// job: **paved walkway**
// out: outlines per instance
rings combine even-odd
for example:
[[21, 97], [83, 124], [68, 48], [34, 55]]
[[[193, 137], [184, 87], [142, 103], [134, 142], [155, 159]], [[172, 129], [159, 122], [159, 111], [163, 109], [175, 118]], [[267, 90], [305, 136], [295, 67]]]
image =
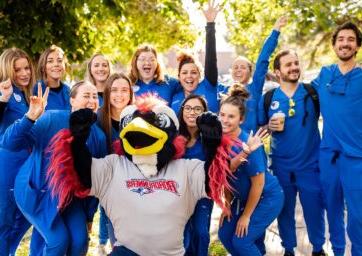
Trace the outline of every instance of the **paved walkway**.
[[[296, 256], [300, 256], [311, 255], [312, 248], [309, 242], [304, 221], [300, 204], [298, 202], [296, 214], [296, 218], [297, 222], [296, 227], [298, 243], [298, 247], [295, 252], [296, 252]], [[276, 221], [274, 221], [267, 231], [265, 241], [267, 252], [266, 256], [279, 256], [283, 255], [283, 249], [281, 245], [281, 239], [280, 239]], [[218, 239], [217, 236], [218, 222], [221, 212], [220, 208], [214, 207], [212, 218], [211, 227], [211, 240], [213, 241]], [[328, 239], [324, 246], [325, 251], [327, 252], [329, 256], [333, 255], [331, 248], [331, 244]], [[350, 249], [350, 243], [348, 242], [345, 256], [351, 256]], [[328, 230], [326, 230], [327, 239], [328, 237]]]

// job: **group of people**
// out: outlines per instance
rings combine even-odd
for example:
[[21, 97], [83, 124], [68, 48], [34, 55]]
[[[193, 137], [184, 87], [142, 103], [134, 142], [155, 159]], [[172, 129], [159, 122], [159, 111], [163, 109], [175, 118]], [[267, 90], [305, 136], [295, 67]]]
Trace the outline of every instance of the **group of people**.
[[[234, 153], [230, 157], [230, 169], [233, 175], [226, 178], [232, 188], [223, 188], [224, 200], [227, 207], [220, 216], [219, 237], [226, 250], [233, 255], [265, 255], [264, 240], [266, 229], [276, 218], [285, 256], [293, 255], [297, 244], [295, 225], [296, 197], [299, 193], [309, 240], [313, 246], [313, 255], [327, 255], [322, 248], [325, 242], [325, 213], [326, 211], [332, 248], [335, 256], [345, 255], [345, 235], [344, 211], [347, 206], [347, 232], [352, 244], [352, 256], [362, 255], [362, 129], [359, 125], [362, 120], [362, 68], [356, 61], [356, 55], [361, 45], [362, 35], [356, 24], [348, 22], [338, 27], [332, 37], [332, 45], [338, 59], [337, 63], [322, 68], [318, 77], [309, 84], [300, 83], [301, 68], [297, 52], [289, 49], [277, 52], [272, 65], [280, 86], [262, 95], [263, 87], [269, 67], [270, 58], [277, 46], [281, 28], [287, 24], [286, 17], [279, 18], [262, 48], [253, 71], [252, 61], [240, 56], [233, 62], [231, 70], [234, 83], [229, 87], [218, 83], [215, 30], [215, 18], [220, 10], [220, 6], [209, 3], [204, 15], [207, 21], [205, 65], [204, 70], [194, 56], [185, 53], [179, 54], [178, 79], [164, 75], [155, 49], [149, 45], [139, 46], [132, 59], [129, 75], [111, 72], [111, 64], [104, 54], [96, 53], [88, 62], [85, 79], [70, 87], [62, 81], [65, 71], [65, 55], [61, 48], [53, 45], [41, 54], [36, 71], [29, 56], [22, 50], [14, 48], [4, 50], [0, 57], [0, 203], [0, 255], [13, 255], [26, 231], [33, 225], [30, 247], [30, 255], [86, 255], [88, 248], [88, 233], [92, 227], [93, 217], [98, 208], [98, 200], [93, 197], [79, 198], [53, 198], [46, 174], [50, 159], [48, 147], [53, 137], [61, 130], [69, 127], [71, 113], [87, 108], [97, 114], [97, 121], [92, 127], [86, 144], [93, 158], [102, 158], [116, 151], [115, 144], [122, 129], [121, 114], [126, 107], [133, 104], [136, 98], [150, 92], [162, 99], [178, 116], [179, 134], [186, 138], [185, 159], [207, 160], [196, 118], [209, 110], [218, 114], [224, 133], [244, 146], [230, 145]], [[213, 201], [206, 197], [198, 201], [182, 232], [185, 255], [207, 255], [210, 241], [209, 231]], [[102, 251], [109, 237], [112, 246], [117, 246], [117, 234], [123, 230], [115, 230], [104, 209], [100, 206], [99, 244]], [[271, 137], [270, 168], [263, 147], [254, 146], [267, 135], [258, 127], [266, 127]], [[320, 112], [323, 118], [323, 130], [321, 138], [318, 126]], [[130, 252], [118, 255], [136, 255]], [[60, 210], [59, 202], [66, 207]]]

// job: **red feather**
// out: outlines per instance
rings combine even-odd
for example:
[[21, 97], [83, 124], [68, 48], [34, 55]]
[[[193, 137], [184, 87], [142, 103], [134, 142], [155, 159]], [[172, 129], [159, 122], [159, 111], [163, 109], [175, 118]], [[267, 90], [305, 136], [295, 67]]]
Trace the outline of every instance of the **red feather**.
[[118, 155], [124, 155], [124, 152], [122, 147], [122, 143], [120, 139], [115, 140], [112, 144], [113, 152]]
[[78, 197], [83, 198], [89, 195], [90, 189], [85, 188], [79, 181], [79, 177], [77, 173], [74, 168], [71, 147], [71, 143], [73, 140], [70, 130], [66, 129], [61, 129], [52, 139], [46, 151], [51, 154], [50, 160], [50, 164], [47, 171], [47, 175], [48, 185], [51, 189], [51, 193], [52, 197], [56, 197], [59, 199], [58, 206], [61, 210], [62, 209], [67, 206], [71, 201], [74, 195]]
[[182, 157], [185, 153], [186, 148], [187, 140], [184, 136], [179, 135], [173, 140], [173, 144], [175, 148], [175, 156], [174, 154], [173, 159], [178, 159]]
[[239, 142], [232, 139], [229, 136], [223, 135], [220, 147], [218, 147], [216, 155], [210, 166], [208, 171], [209, 179], [209, 184], [211, 192], [209, 196], [221, 207], [223, 211], [230, 213], [230, 209], [226, 205], [224, 199], [223, 201], [225, 189], [232, 191], [234, 190], [228, 182], [228, 178], [235, 178], [231, 171], [229, 166], [230, 156], [235, 155], [231, 148], [231, 145], [241, 145]]
[[135, 102], [135, 106], [136, 104], [138, 110], [142, 112], [147, 112], [152, 111], [153, 108], [157, 105], [167, 105], [167, 102], [161, 98], [156, 94], [152, 93], [145, 93], [138, 96], [137, 97]]

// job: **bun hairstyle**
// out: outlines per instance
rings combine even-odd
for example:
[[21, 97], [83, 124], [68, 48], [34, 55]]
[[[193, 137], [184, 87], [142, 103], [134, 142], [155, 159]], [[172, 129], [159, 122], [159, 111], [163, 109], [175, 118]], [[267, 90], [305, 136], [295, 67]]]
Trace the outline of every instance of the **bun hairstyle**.
[[180, 72], [183, 65], [191, 63], [196, 65], [197, 68], [199, 72], [199, 73], [201, 77], [202, 70], [201, 65], [197, 59], [191, 54], [186, 52], [181, 52], [177, 54], [177, 61], [179, 62], [178, 69], [178, 75], [180, 75]]
[[230, 104], [239, 108], [240, 118], [243, 119], [245, 115], [246, 110], [246, 106], [245, 101], [249, 98], [250, 94], [246, 88], [242, 84], [238, 83], [234, 83], [229, 89], [227, 95], [223, 95], [221, 103], [220, 106], [221, 106], [225, 104]]

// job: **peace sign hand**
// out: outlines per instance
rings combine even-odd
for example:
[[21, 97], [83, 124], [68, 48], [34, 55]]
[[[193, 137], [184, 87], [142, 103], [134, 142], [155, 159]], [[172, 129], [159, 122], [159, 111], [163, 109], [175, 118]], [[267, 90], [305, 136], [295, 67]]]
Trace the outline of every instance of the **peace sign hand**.
[[38, 83], [38, 92], [37, 96], [31, 96], [30, 99], [30, 103], [28, 113], [27, 111], [26, 115], [30, 120], [35, 121], [42, 115], [44, 111], [47, 104], [47, 102], [49, 91], [49, 87], [46, 88], [44, 95], [43, 95], [41, 83]]
[[208, 23], [210, 22], [214, 22], [216, 18], [217, 15], [222, 8], [219, 4], [216, 4], [215, 6], [215, 0], [209, 0], [207, 9], [205, 10], [203, 10], [204, 15]]
[[8, 102], [13, 92], [13, 88], [11, 83], [10, 78], [0, 83], [0, 94], [1, 92], [0, 101], [3, 102]]

